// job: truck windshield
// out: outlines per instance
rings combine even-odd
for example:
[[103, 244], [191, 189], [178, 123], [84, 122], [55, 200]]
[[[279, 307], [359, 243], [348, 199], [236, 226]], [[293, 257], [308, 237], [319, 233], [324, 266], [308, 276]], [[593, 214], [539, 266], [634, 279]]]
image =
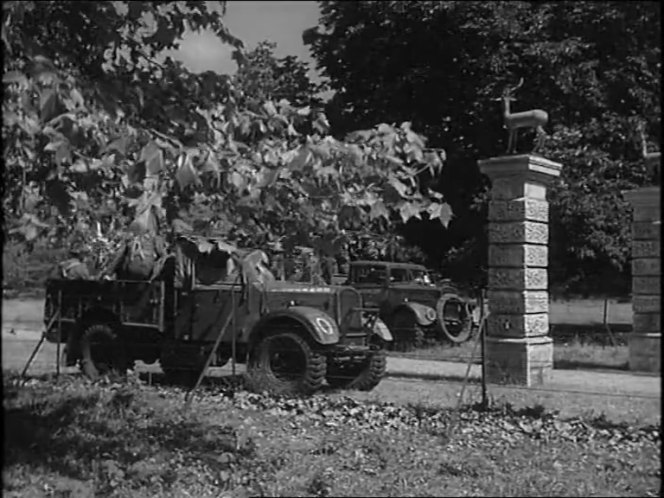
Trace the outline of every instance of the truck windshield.
[[427, 271], [423, 270], [411, 270], [411, 273], [413, 282], [424, 285], [432, 285], [433, 281]]

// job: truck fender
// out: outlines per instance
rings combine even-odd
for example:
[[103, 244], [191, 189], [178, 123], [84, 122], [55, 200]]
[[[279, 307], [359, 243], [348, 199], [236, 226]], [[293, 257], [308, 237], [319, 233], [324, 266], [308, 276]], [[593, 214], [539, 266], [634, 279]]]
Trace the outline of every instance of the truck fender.
[[395, 311], [395, 313], [403, 310], [408, 310], [413, 313], [416, 321], [420, 326], [429, 326], [437, 320], [436, 310], [420, 303], [412, 302], [406, 302], [399, 306]]
[[377, 319], [374, 325], [373, 331], [375, 335], [377, 335], [380, 339], [384, 341], [389, 342], [393, 341], [393, 337], [389, 329], [385, 323], [381, 319]]
[[326, 313], [320, 310], [314, 308], [303, 306], [293, 306], [286, 309], [279, 310], [268, 314], [261, 318], [258, 323], [254, 326], [250, 335], [250, 342], [252, 342], [264, 333], [269, 333], [271, 326], [277, 327], [285, 321], [294, 321], [302, 325], [312, 339], [317, 343], [323, 345], [330, 345], [339, 343], [340, 335], [338, 327], [334, 320]]

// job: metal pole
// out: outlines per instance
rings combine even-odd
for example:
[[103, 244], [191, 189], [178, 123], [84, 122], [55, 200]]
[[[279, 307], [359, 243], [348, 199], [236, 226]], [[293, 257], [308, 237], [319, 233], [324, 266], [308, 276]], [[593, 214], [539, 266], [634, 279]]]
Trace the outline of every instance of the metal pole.
[[[61, 342], [62, 335], [61, 318], [61, 313], [58, 313], [58, 330], [56, 350], [56, 379], [59, 379], [60, 369]], [[61, 288], [58, 292], [58, 310], [62, 310], [62, 291]]]
[[486, 331], [485, 320], [485, 295], [486, 291], [482, 288], [480, 295], [480, 328], [479, 332], [481, 335], [481, 353], [482, 359], [481, 380], [482, 402], [482, 406], [485, 410], [488, 406], [487, 384], [486, 379], [486, 336], [485, 329]]
[[28, 360], [21, 375], [22, 378], [24, 378], [30, 366], [41, 346], [46, 338], [46, 334], [60, 314], [60, 310], [57, 310], [56, 312], [49, 322], [39, 341]]
[[609, 336], [610, 341], [612, 346], [616, 346], [616, 342], [608, 322], [609, 306], [609, 299], [605, 297], [604, 304], [604, 312], [603, 321], [605, 329]]
[[232, 320], [232, 339], [231, 343], [232, 355], [231, 360], [232, 372], [233, 378], [236, 374], [236, 317], [235, 294], [235, 282], [231, 288]]
[[[230, 325], [232, 319], [234, 319], [235, 310], [231, 309], [229, 314], [222, 327], [202, 369], [195, 384], [185, 395], [185, 403], [188, 404], [192, 394], [199, 386], [208, 369], [213, 357], [216, 353], [222, 339]], [[242, 276], [238, 275], [231, 288], [233, 289]]]

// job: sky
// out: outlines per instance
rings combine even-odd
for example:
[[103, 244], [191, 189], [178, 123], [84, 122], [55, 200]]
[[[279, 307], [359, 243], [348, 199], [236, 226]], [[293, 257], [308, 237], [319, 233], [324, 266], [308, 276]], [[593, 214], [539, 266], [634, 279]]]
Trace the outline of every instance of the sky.
[[[227, 1], [226, 13], [224, 20], [229, 31], [243, 42], [248, 50], [255, 48], [259, 41], [268, 40], [277, 43], [275, 54], [279, 57], [294, 55], [309, 64], [311, 78], [315, 81], [319, 80], [314, 61], [302, 41], [302, 32], [306, 29], [317, 25], [320, 14], [317, 2], [313, 1], [234, 1]], [[193, 71], [213, 70], [222, 73], [234, 73], [237, 67], [231, 56], [232, 48], [222, 43], [212, 34], [208, 32], [198, 34], [189, 32], [185, 35], [178, 51], [173, 52], [172, 56], [180, 60]]]

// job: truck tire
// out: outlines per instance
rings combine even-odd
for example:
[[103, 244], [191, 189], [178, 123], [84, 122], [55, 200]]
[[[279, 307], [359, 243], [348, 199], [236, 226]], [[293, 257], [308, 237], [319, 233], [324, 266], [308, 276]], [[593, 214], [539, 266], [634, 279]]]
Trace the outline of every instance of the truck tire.
[[445, 339], [453, 343], [458, 344], [465, 342], [470, 338], [472, 331], [472, 321], [467, 304], [456, 294], [447, 293], [442, 295], [436, 306], [437, 315], [440, 329]]
[[386, 369], [386, 353], [383, 347], [375, 351], [360, 364], [355, 363], [348, 365], [341, 364], [329, 369], [327, 377], [328, 384], [332, 387], [336, 388], [355, 389], [363, 391], [369, 391], [376, 387], [385, 375]]
[[408, 352], [421, 347], [424, 343], [425, 334], [422, 328], [418, 323], [413, 313], [406, 311], [398, 311], [392, 318], [390, 330], [394, 338], [392, 345], [392, 349], [396, 351]]
[[300, 334], [291, 332], [279, 332], [263, 336], [253, 349], [249, 359], [248, 370], [249, 384], [254, 390], [261, 391], [265, 390], [278, 394], [310, 394], [322, 387], [326, 373], [326, 357], [312, 347], [311, 343]]
[[80, 364], [82, 372], [90, 379], [94, 381], [103, 376], [113, 373], [121, 375], [125, 374], [129, 364], [127, 360], [125, 348], [117, 334], [109, 324], [92, 324], [82, 334], [80, 340], [81, 359]]

